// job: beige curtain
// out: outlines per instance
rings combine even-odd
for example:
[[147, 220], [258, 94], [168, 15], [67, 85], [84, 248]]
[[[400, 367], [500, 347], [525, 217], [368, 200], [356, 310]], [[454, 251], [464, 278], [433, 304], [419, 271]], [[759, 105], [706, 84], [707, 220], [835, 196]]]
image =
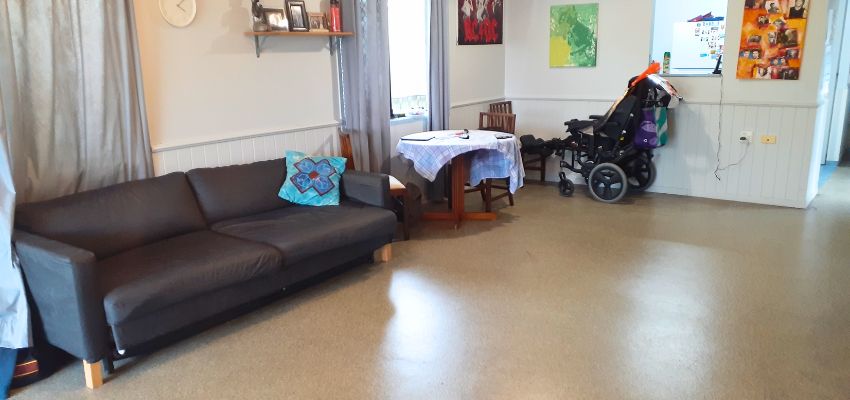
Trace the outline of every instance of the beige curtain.
[[342, 131], [351, 134], [355, 162], [357, 169], [362, 171], [390, 173], [391, 142], [390, 127], [391, 100], [389, 66], [389, 37], [387, 19], [387, 0], [343, 0], [343, 27], [354, 32], [355, 36], [337, 42], [339, 83], [342, 120]]
[[18, 203], [46, 199], [152, 175], [152, 162], [142, 88], [132, 0], [0, 0], [0, 7], [0, 50], [0, 85], [3, 97], [3, 115], [7, 122], [9, 148]]
[[30, 341], [26, 299], [20, 273], [13, 264], [10, 238], [15, 203], [42, 200], [152, 175], [152, 162], [143, 97], [132, 0], [0, 0], [0, 347], [27, 347]]
[[432, 131], [449, 130], [451, 108], [450, 104], [449, 65], [448, 61], [450, 44], [449, 33], [449, 11], [455, 4], [446, 0], [430, 0], [430, 15], [429, 50], [430, 54], [429, 67], [429, 83], [430, 87], [429, 96], [429, 124]]

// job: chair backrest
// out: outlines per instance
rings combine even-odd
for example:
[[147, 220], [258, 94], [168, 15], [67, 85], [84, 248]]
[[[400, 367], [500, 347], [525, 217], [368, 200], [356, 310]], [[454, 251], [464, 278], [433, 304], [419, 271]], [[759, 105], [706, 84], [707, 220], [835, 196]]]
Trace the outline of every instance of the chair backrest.
[[630, 143], [633, 137], [636, 118], [640, 110], [640, 104], [636, 96], [630, 94], [620, 101], [611, 111], [602, 128], [602, 132], [608, 137], [615, 139], [619, 138], [621, 134], [625, 133], [626, 137], [625, 141]]
[[491, 103], [489, 106], [489, 112], [494, 113], [513, 114], [512, 105], [512, 101], [505, 101], [501, 102]]
[[481, 112], [479, 118], [479, 130], [486, 130], [504, 132], [514, 134], [516, 125], [516, 115], [507, 113]]
[[351, 139], [350, 134], [344, 133], [340, 134], [340, 138], [341, 156], [346, 158], [346, 170], [353, 171], [355, 170], [355, 165], [353, 157], [353, 151]]

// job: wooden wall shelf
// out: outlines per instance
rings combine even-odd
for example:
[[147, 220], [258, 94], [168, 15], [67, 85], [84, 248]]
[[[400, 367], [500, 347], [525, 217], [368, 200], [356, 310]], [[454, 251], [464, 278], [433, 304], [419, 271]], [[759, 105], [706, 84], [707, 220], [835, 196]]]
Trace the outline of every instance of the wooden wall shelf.
[[331, 37], [352, 36], [355, 34], [352, 32], [317, 32], [313, 31], [307, 32], [274, 31], [267, 32], [245, 32], [245, 36], [326, 36]]
[[264, 40], [269, 37], [278, 36], [324, 37], [328, 37], [332, 41], [339, 38], [353, 36], [354, 32], [301, 32], [279, 31], [271, 31], [267, 32], [244, 32], [245, 35], [254, 38], [257, 59], [260, 57], [261, 49], [260, 37]]

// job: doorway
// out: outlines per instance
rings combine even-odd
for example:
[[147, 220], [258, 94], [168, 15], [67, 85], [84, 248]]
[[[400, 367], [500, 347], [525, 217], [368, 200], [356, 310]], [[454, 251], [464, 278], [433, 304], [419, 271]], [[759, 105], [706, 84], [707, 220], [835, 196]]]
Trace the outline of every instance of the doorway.
[[821, 97], [829, 105], [822, 116], [824, 125], [822, 145], [819, 149], [821, 166], [819, 177], [818, 187], [822, 187], [833, 175], [840, 164], [841, 158], [846, 154], [845, 150], [850, 141], [845, 139], [850, 128], [850, 65], [850, 9], [846, 1], [832, 0], [829, 3], [829, 16], [827, 39], [825, 45], [824, 65], [821, 86]]
[[834, 73], [835, 81], [833, 88], [832, 109], [827, 136], [824, 141], [824, 151], [823, 160], [824, 164], [836, 164], [840, 162], [848, 142], [845, 137], [850, 127], [848, 119], [850, 112], [850, 8], [845, 1], [839, 1], [835, 8], [834, 29], [832, 33], [833, 56], [838, 57]]

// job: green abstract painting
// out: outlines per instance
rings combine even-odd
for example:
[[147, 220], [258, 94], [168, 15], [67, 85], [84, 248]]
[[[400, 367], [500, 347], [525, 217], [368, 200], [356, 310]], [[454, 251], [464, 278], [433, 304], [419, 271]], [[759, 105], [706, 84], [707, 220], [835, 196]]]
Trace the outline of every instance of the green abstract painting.
[[598, 3], [592, 4], [583, 4], [552, 6], [550, 10], [550, 67], [595, 67], [597, 60]]

